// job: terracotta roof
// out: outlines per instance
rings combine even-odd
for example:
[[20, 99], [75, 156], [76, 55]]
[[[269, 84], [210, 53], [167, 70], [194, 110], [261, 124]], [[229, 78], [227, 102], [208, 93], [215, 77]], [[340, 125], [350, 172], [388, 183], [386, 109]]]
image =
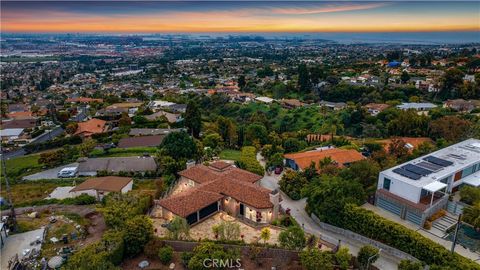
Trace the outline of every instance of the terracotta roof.
[[396, 137], [398, 138], [387, 139], [379, 141], [378, 142], [382, 144], [384, 147], [385, 151], [387, 151], [388, 153], [389, 147], [393, 139], [398, 139], [403, 141], [413, 146], [413, 149], [408, 149], [411, 150], [416, 149], [419, 145], [425, 142], [433, 143], [432, 139], [431, 139], [427, 137]]
[[90, 178], [73, 188], [70, 192], [80, 191], [87, 190], [94, 190], [114, 192], [119, 192], [134, 179], [127, 177], [108, 176], [106, 177]]
[[269, 195], [271, 191], [267, 189], [254, 184], [224, 176], [219, 179], [205, 184], [200, 186], [199, 189], [205, 190], [222, 194], [233, 198], [241, 202], [259, 209], [271, 208], [273, 205], [270, 200]]
[[174, 214], [182, 217], [186, 217], [190, 214], [195, 212], [205, 207], [222, 199], [223, 197], [221, 194], [204, 190], [194, 188], [164, 199], [160, 200], [159, 204], [163, 207], [174, 213]]
[[381, 103], [370, 103], [366, 105], [365, 104], [365, 108], [370, 109], [381, 111], [382, 111], [390, 107], [390, 105]]
[[119, 141], [118, 146], [120, 148], [143, 147], [150, 147], [157, 146], [161, 144], [165, 136], [166, 135], [155, 135], [153, 136], [143, 136], [135, 137], [123, 138]]
[[203, 165], [197, 165], [181, 172], [179, 174], [200, 184], [193, 188], [168, 198], [159, 201], [160, 205], [176, 214], [184, 217], [201, 209], [206, 206], [227, 196], [231, 197], [252, 207], [259, 209], [271, 208], [273, 205], [270, 201], [270, 190], [254, 184], [263, 177], [244, 170], [239, 169], [225, 162], [214, 162], [210, 167]]
[[105, 128], [106, 121], [94, 118], [85, 122], [78, 123], [78, 127], [75, 133], [75, 135], [79, 134], [90, 135], [92, 134], [103, 133]]
[[[209, 167], [201, 164], [179, 172], [179, 175], [183, 176], [194, 181], [198, 183], [204, 183], [209, 182], [223, 176], [227, 176], [238, 180], [247, 182], [254, 183], [262, 179], [262, 176], [240, 169], [233, 166], [227, 163], [230, 166], [227, 166], [222, 162], [218, 164], [215, 163]], [[221, 167], [224, 169], [218, 169], [213, 166]]]
[[65, 101], [68, 102], [77, 102], [84, 103], [97, 102], [102, 103], [104, 99], [83, 97], [79, 97], [77, 98], [69, 98]]
[[340, 167], [344, 166], [346, 164], [358, 161], [365, 159], [363, 155], [355, 150], [351, 149], [347, 149], [333, 148], [335, 149], [319, 150], [288, 154], [284, 155], [285, 158], [294, 160], [297, 165], [302, 169], [306, 168], [310, 165], [312, 161], [319, 165], [319, 161], [325, 158], [330, 157], [333, 161], [337, 162]]
[[226, 168], [231, 166], [232, 165], [226, 162], [221, 161], [217, 161], [212, 163], [211, 162], [210, 167], [211, 167], [215, 169], [222, 170], [226, 169]]

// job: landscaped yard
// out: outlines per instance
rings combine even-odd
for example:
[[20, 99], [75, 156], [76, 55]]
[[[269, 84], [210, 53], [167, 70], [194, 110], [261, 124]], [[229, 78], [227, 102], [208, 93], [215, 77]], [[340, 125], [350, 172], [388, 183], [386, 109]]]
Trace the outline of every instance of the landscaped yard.
[[90, 157], [118, 157], [137, 156], [145, 154], [155, 154], [158, 148], [154, 147], [133, 147], [131, 148], [115, 148], [111, 149], [106, 152], [103, 150], [97, 149], [93, 150], [90, 154]]
[[[208, 239], [215, 240], [215, 236], [212, 230], [214, 226], [226, 221], [234, 222], [240, 225], [240, 233], [244, 236], [243, 240], [247, 243], [254, 243], [258, 242], [263, 243], [263, 240], [260, 240], [260, 236], [261, 228], [255, 228], [235, 219], [235, 218], [223, 212], [220, 212], [191, 227], [189, 232], [192, 240]], [[161, 219], [153, 219], [154, 226], [157, 230], [157, 236], [162, 237], [167, 236], [167, 229], [161, 226], [162, 223], [166, 223], [168, 221]], [[278, 235], [280, 234], [281, 230], [275, 227], [269, 226], [271, 236], [267, 243], [272, 244], [278, 244]]]
[[221, 151], [219, 155], [220, 159], [227, 160], [231, 160], [238, 161], [240, 158], [241, 153], [239, 150], [227, 149], [223, 149], [225, 150]]

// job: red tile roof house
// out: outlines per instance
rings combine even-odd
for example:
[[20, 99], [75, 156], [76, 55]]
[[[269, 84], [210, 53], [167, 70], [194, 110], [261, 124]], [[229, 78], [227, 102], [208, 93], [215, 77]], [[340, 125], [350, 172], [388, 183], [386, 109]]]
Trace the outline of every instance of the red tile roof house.
[[78, 123], [78, 127], [74, 135], [79, 135], [82, 137], [89, 137], [95, 134], [103, 133], [105, 130], [106, 125], [106, 121], [94, 118], [85, 122]]
[[94, 197], [100, 201], [106, 195], [111, 192], [126, 193], [132, 189], [133, 185], [133, 179], [129, 177], [105, 176], [107, 177], [103, 177], [91, 178], [86, 180], [69, 191], [72, 195], [73, 198], [82, 194], [86, 194]]
[[337, 166], [341, 168], [350, 165], [351, 163], [365, 159], [363, 155], [357, 151], [352, 149], [346, 149], [334, 148], [332, 149], [326, 149], [295, 153], [287, 154], [284, 155], [287, 166], [295, 170], [303, 170], [309, 166], [313, 162], [315, 162], [318, 169], [320, 161], [326, 158], [330, 157]]
[[220, 211], [224, 211], [230, 215], [255, 224], [269, 223], [278, 217], [280, 195], [278, 191], [272, 191], [262, 187], [258, 183], [262, 176], [237, 168], [230, 164], [221, 161], [212, 163], [208, 166], [204, 165], [196, 165], [180, 172], [180, 179], [176, 186], [174, 194], [167, 198], [156, 201], [156, 207], [155, 216], [170, 220], [176, 216], [185, 218], [189, 224], [195, 224]]

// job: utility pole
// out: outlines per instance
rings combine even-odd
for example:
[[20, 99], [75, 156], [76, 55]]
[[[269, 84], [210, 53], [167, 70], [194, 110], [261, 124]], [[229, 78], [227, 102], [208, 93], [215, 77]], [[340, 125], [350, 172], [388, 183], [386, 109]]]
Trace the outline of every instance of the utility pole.
[[10, 186], [8, 178], [6, 171], [6, 164], [4, 156], [2, 153], [0, 158], [2, 163], [2, 172], [5, 180], [8, 202], [10, 206], [10, 210], [9, 221], [7, 224], [10, 224], [10, 228], [13, 232], [17, 231], [17, 227], [16, 216], [11, 194]]
[[456, 225], [455, 232], [452, 245], [451, 249], [451, 253], [454, 253], [454, 251], [456, 244], [458, 233], [459, 227], [461, 223], [461, 219], [462, 215], [461, 213], [458, 218], [457, 224]]

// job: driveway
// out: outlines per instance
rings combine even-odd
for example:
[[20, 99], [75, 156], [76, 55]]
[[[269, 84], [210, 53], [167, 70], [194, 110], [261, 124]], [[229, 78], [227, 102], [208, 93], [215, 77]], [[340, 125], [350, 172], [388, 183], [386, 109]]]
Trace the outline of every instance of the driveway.
[[60, 170], [67, 167], [78, 167], [79, 164], [77, 163], [70, 163], [72, 164], [65, 165], [58, 167], [50, 169], [37, 173], [23, 177], [23, 180], [27, 180], [31, 181], [45, 179], [56, 179], [58, 178], [57, 175]]
[[[291, 209], [290, 213], [303, 228], [305, 232], [315, 235], [325, 241], [336, 245], [340, 240], [342, 245], [348, 247], [352, 254], [356, 255], [364, 244], [354, 240], [346, 238], [344, 236], [322, 229], [308, 214], [305, 210], [306, 202], [306, 198], [296, 201], [292, 200], [280, 190], [282, 197], [281, 205], [283, 209]], [[381, 253], [379, 259], [373, 264], [380, 269], [396, 269], [401, 260], [401, 259], [385, 253]], [[273, 174], [271, 175], [266, 175], [260, 180], [260, 185], [266, 188], [271, 189], [279, 188], [278, 182], [282, 176], [277, 176]], [[265, 162], [263, 161], [263, 157], [259, 154], [257, 154], [257, 160], [264, 166]]]
[[8, 269], [8, 261], [12, 258], [18, 253], [19, 259], [24, 258], [24, 252], [30, 251], [35, 249], [39, 252], [41, 248], [41, 244], [37, 244], [32, 246], [29, 244], [37, 239], [42, 240], [45, 228], [41, 227], [43, 228], [27, 232], [11, 235], [9, 235], [5, 240], [5, 245], [2, 249], [1, 256], [1, 269]]

